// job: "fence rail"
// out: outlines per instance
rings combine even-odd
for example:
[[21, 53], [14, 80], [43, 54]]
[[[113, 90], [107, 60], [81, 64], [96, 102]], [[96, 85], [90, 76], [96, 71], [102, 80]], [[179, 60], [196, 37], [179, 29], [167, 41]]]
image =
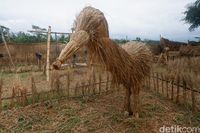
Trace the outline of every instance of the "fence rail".
[[161, 94], [165, 96], [171, 100], [178, 104], [182, 104], [191, 106], [192, 113], [197, 111], [200, 110], [200, 104], [199, 106], [200, 101], [197, 100], [200, 100], [200, 91], [194, 88], [193, 87], [191, 84], [189, 86], [186, 80], [182, 79], [179, 76], [176, 80], [172, 78], [171, 80], [161, 73], [152, 72], [150, 76], [146, 79], [145, 84], [146, 87], [150, 89], [151, 89], [157, 93]]
[[[15, 86], [12, 88], [12, 92], [10, 96], [4, 97], [3, 96], [2, 85], [3, 87], [3, 81], [1, 78], [0, 83], [0, 111], [2, 111], [4, 107], [4, 103], [5, 101], [9, 101], [9, 108], [14, 106], [17, 105], [15, 104], [24, 106], [28, 104], [33, 104], [38, 101], [45, 101], [40, 99], [40, 98], [45, 97], [45, 100], [49, 100], [53, 98], [54, 97], [58, 98], [63, 97], [77, 97], [82, 96], [99, 95], [103, 93], [107, 93], [107, 92], [111, 91], [112, 81], [109, 75], [106, 71], [106, 75], [98, 74], [98, 75], [94, 73], [88, 77], [87, 76], [88, 80], [77, 81], [77, 82], [70, 80], [70, 74], [68, 74], [64, 76], [60, 74], [61, 75], [52, 76], [50, 82], [48, 82], [44, 81], [47, 83], [47, 87], [51, 89], [50, 90], [41, 92], [38, 92], [37, 87], [37, 83], [39, 84], [40, 82], [35, 82], [35, 81], [34, 77], [31, 77], [30, 84], [29, 92], [28, 93], [27, 88], [23, 87]], [[75, 86], [72, 86], [72, 83], [74, 83]]]

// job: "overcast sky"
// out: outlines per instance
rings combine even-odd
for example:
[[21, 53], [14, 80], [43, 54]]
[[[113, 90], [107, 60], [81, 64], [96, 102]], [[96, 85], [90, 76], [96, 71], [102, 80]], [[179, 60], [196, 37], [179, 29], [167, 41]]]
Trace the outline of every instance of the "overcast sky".
[[32, 24], [42, 27], [47, 28], [50, 24], [52, 27], [52, 31], [70, 32], [74, 20], [76, 15], [80, 12], [82, 8], [89, 5], [99, 9], [104, 13], [108, 21], [110, 34], [112, 38], [125, 38], [127, 35], [129, 39], [135, 39], [136, 37], [140, 37], [143, 39], [154, 39], [159, 40], [159, 36], [161, 35], [172, 40], [185, 41], [190, 40], [194, 40], [194, 36], [198, 36], [200, 29], [197, 29], [193, 32], [189, 32], [188, 29], [189, 25], [180, 20], [184, 17], [183, 13], [186, 9], [187, 4], [196, 1], [194, 0], [118, 0], [53, 0], [0, 0], [0, 24], [8, 27], [14, 32], [30, 30]]

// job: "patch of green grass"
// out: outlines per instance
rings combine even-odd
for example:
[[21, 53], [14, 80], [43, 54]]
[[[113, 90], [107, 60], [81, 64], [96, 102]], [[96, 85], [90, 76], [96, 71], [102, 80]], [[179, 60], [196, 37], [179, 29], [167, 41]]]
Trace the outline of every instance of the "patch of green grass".
[[199, 126], [200, 120], [200, 113], [194, 114], [193, 114], [190, 112], [185, 114], [177, 116], [176, 116], [174, 120], [176, 123], [181, 125], [182, 124], [190, 124], [191, 125], [192, 124], [194, 126]]
[[75, 116], [71, 117], [66, 121], [64, 123], [60, 124], [58, 128], [60, 129], [57, 131], [61, 132], [66, 133], [64, 132], [68, 133], [69, 132], [70, 133], [73, 128], [81, 122], [81, 120], [78, 116]]
[[150, 104], [147, 106], [147, 110], [151, 112], [160, 112], [162, 110], [161, 106], [160, 106], [157, 104]]
[[139, 127], [138, 123], [135, 119], [131, 118], [127, 120], [126, 119], [125, 125], [126, 123], [129, 128], [129, 132], [132, 133], [138, 133], [138, 129]]
[[194, 115], [194, 119], [200, 123], [200, 113]]
[[17, 118], [17, 125], [13, 127], [12, 126], [12, 130], [14, 130], [16, 132], [22, 132], [26, 130], [31, 130], [32, 128], [32, 123], [33, 125], [32, 121], [31, 121], [25, 117], [21, 115]]

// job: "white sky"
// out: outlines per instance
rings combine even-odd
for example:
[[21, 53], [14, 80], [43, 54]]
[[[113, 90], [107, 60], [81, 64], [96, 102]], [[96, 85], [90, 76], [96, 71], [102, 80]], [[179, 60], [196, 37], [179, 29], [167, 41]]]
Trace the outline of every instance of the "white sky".
[[180, 20], [184, 17], [183, 13], [186, 9], [187, 4], [196, 1], [194, 0], [120, 0], [122, 1], [114, 0], [0, 0], [0, 24], [8, 27], [14, 32], [30, 30], [32, 24], [42, 27], [47, 28], [50, 24], [52, 27], [52, 31], [56, 31], [69, 32], [71, 28], [76, 15], [80, 12], [82, 8], [89, 5], [99, 9], [104, 12], [108, 22], [110, 34], [112, 38], [125, 38], [127, 35], [129, 39], [134, 39], [138, 37], [149, 39], [154, 39], [159, 40], [159, 36], [160, 34], [164, 37], [174, 40], [182, 41], [193, 40], [195, 36], [198, 36], [200, 29], [196, 29], [193, 33], [188, 31], [189, 25]]

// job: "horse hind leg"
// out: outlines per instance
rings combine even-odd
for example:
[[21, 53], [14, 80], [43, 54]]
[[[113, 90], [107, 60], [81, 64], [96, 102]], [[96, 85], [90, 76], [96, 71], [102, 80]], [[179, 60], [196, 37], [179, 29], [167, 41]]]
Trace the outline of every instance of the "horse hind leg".
[[127, 111], [129, 115], [132, 115], [133, 113], [131, 109], [131, 104], [130, 100], [132, 99], [130, 99], [131, 93], [131, 89], [130, 88], [126, 88], [125, 95], [124, 108], [125, 114]]

